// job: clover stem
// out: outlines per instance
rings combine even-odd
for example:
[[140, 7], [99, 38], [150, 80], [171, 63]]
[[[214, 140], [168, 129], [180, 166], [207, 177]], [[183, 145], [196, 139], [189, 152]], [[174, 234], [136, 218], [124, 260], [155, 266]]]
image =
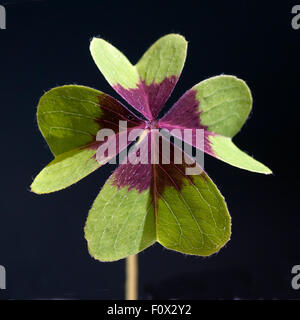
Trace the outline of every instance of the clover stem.
[[125, 298], [127, 300], [137, 300], [138, 298], [138, 258], [137, 254], [135, 255], [131, 255], [126, 258], [126, 279]]

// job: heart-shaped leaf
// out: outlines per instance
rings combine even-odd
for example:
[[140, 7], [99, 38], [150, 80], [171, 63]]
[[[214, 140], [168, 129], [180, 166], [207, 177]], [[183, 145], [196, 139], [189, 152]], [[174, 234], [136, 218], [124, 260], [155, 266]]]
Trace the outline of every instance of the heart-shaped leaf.
[[[205, 136], [204, 151], [209, 154], [217, 158], [234, 166], [247, 170], [260, 173], [270, 174], [271, 170], [236, 147], [231, 139], [240, 129], [246, 120], [250, 112], [252, 104], [252, 99], [250, 91], [245, 82], [233, 76], [223, 75], [211, 78], [199, 83], [185, 93], [170, 110], [159, 122], [159, 125], [169, 130], [176, 129], [174, 136], [181, 138], [187, 142], [184, 138], [184, 129], [190, 128], [194, 130], [193, 135], [196, 136], [196, 129], [201, 129], [205, 130]], [[196, 146], [195, 141], [193, 138], [193, 145]], [[182, 132], [178, 136], [178, 130]]]
[[[128, 156], [129, 160], [134, 153], [147, 158], [134, 158], [136, 162], [123, 164], [118, 167], [105, 184], [94, 203], [88, 217], [85, 229], [85, 234], [91, 255], [97, 259], [104, 261], [118, 260], [132, 254], [135, 254], [157, 241], [167, 248], [185, 253], [206, 256], [218, 251], [230, 239], [230, 219], [224, 199], [214, 184], [200, 167], [197, 175], [190, 176], [186, 174], [185, 170], [194, 166], [185, 162], [179, 164], [174, 162], [174, 152], [177, 147], [171, 144], [170, 164], [163, 164], [162, 158], [156, 165], [147, 162], [152, 156], [151, 150], [155, 150], [154, 141], [159, 141], [155, 135], [159, 135], [158, 131], [150, 131], [139, 143], [138, 148], [131, 151]], [[183, 160], [185, 159], [183, 153], [179, 150]]]
[[91, 41], [90, 50], [96, 64], [106, 79], [119, 94], [138, 111], [149, 120], [155, 119], [174, 88], [180, 75], [186, 58], [187, 42], [182, 36], [175, 34], [171, 34], [161, 38], [151, 46], [149, 50], [145, 53], [136, 66], [133, 66], [125, 56], [117, 49], [103, 39], [95, 38]]
[[[39, 103], [37, 115], [39, 128], [56, 158], [46, 166], [35, 179], [31, 187], [32, 191], [36, 193], [47, 193], [59, 190], [67, 187], [78, 181], [101, 166], [109, 161], [121, 151], [127, 147], [127, 144], [121, 147], [117, 146], [115, 153], [104, 159], [101, 162], [96, 160], [96, 154], [97, 148], [106, 141], [97, 141], [96, 137], [100, 129], [111, 129], [117, 134], [129, 135], [130, 130], [141, 125], [141, 122], [120, 103], [111, 97], [99, 91], [83, 86], [71, 85], [69, 86], [57, 87], [44, 94]], [[127, 125], [126, 131], [120, 133], [119, 121], [126, 121]]]

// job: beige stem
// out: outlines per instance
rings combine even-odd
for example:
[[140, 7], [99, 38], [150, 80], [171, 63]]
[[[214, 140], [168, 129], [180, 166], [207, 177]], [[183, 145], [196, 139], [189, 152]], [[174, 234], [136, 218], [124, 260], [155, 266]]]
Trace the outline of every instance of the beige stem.
[[138, 256], [136, 255], [131, 255], [126, 258], [126, 286], [125, 299], [128, 300], [137, 300], [138, 298]]

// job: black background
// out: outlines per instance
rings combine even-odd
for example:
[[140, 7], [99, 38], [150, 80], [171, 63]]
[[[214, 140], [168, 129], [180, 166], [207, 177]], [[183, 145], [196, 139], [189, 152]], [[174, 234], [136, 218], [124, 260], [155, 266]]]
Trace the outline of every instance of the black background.
[[291, 8], [298, 2], [280, 1], [148, 1], [10, 1], [4, 2], [7, 14], [7, 29], [0, 32], [1, 184], [0, 219], [0, 264], [5, 266], [7, 271], [7, 290], [0, 290], [0, 299], [122, 299], [124, 295], [124, 260], [111, 263], [100, 263], [89, 256], [83, 230], [89, 208], [113, 168], [108, 166], [97, 171], [72, 187], [54, 194], [39, 196], [30, 192], [29, 187], [34, 177], [53, 157], [38, 130], [35, 116], [38, 100], [44, 92], [55, 86], [75, 83], [93, 87], [119, 98], [97, 69], [89, 53], [89, 41], [94, 36], [100, 36], [114, 44], [135, 63], [148, 46], [163, 35], [171, 32], [182, 33], [189, 42], [187, 61], [179, 83], [167, 105], [171, 105], [191, 86], [208, 77], [223, 73], [236, 75], [248, 83], [254, 98], [253, 112], [241, 131], [234, 139], [237, 145], [273, 170], [274, 175], [268, 176], [256, 174], [237, 169], [207, 156], [205, 160], [206, 170], [225, 196], [232, 218], [232, 239], [219, 253], [207, 258], [188, 256], [166, 250], [158, 244], [140, 253], [140, 297], [146, 299], [220, 299], [275, 299], [300, 298], [300, 292], [291, 288], [291, 267], [300, 263], [299, 240], [300, 217], [297, 173], [298, 169], [299, 73], [300, 30], [294, 30], [291, 25]]

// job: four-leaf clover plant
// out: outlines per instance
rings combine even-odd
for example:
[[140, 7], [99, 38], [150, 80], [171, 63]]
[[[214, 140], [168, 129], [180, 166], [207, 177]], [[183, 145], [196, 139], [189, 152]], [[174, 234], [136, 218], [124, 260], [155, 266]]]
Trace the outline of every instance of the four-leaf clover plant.
[[[160, 117], [161, 111], [179, 79], [186, 58], [187, 42], [181, 35], [170, 34], [161, 38], [150, 47], [136, 65], [132, 65], [122, 53], [103, 39], [95, 38], [91, 41], [90, 50], [95, 63], [108, 82], [117, 92], [136, 111], [133, 112], [116, 99], [100, 91], [85, 86], [69, 85], [55, 88], [44, 94], [40, 100], [37, 113], [38, 125], [55, 158], [37, 176], [31, 186], [32, 191], [39, 194], [54, 192], [70, 186], [111, 160], [112, 157], [102, 157], [99, 151], [105, 142], [96, 138], [99, 131], [105, 128], [113, 130], [117, 137], [123, 136], [128, 137], [134, 129], [142, 129], [137, 143], [141, 148], [148, 148], [145, 143], [151, 135], [158, 135], [160, 129], [176, 130], [175, 138], [185, 139], [180, 133], [189, 128], [194, 135], [197, 129], [202, 129], [204, 133], [203, 152], [234, 166], [254, 172], [270, 174], [270, 169], [240, 150], [232, 141], [233, 136], [238, 133], [250, 113], [252, 102], [251, 93], [245, 82], [233, 76], [223, 75], [210, 78], [199, 83], [186, 92], [164, 116]], [[90, 209], [85, 228], [85, 236], [88, 242], [88, 248], [91, 255], [100, 261], [113, 261], [135, 254], [157, 242], [169, 249], [192, 255], [208, 256], [218, 251], [231, 237], [231, 222], [225, 201], [216, 186], [203, 170], [197, 175], [186, 175], [186, 168], [193, 166], [185, 161], [178, 165], [171, 154], [170, 162], [165, 164], [161, 157], [156, 163], [121, 163], [109, 177]], [[128, 144], [116, 146], [116, 154], [125, 150], [133, 142], [128, 140]], [[119, 121], [126, 121], [127, 125], [123, 131], [119, 126]], [[190, 143], [196, 147], [193, 139]]]

